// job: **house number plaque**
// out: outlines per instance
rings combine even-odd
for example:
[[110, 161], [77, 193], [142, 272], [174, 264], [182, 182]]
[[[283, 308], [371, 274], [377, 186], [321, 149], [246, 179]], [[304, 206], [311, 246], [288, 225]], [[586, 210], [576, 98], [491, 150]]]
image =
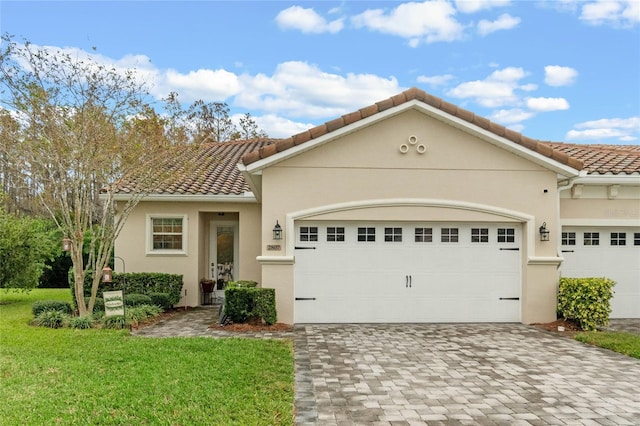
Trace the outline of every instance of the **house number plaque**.
[[267, 250], [270, 251], [277, 251], [281, 250], [281, 245], [267, 245]]

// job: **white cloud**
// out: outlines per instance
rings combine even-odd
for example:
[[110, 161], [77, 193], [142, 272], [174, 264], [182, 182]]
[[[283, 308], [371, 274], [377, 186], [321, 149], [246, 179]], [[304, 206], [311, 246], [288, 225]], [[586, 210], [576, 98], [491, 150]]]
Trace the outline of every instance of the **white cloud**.
[[408, 39], [410, 47], [416, 47], [422, 42], [431, 43], [441, 41], [454, 41], [462, 38], [464, 27], [453, 16], [457, 13], [450, 3], [440, 0], [434, 0], [420, 3], [412, 2], [402, 4], [390, 11], [382, 9], [370, 9], [351, 18], [352, 24], [358, 28], [364, 28], [386, 34], [390, 34]]
[[456, 7], [460, 12], [465, 13], [474, 13], [479, 11], [484, 10], [490, 9], [496, 7], [503, 7], [507, 6], [512, 2], [509, 0], [456, 0], [455, 3]]
[[274, 114], [265, 114], [267, 115], [257, 116], [253, 117], [253, 118], [257, 125], [269, 135], [269, 137], [278, 138], [286, 138], [307, 130], [315, 126], [317, 124], [309, 123], [296, 122]]
[[448, 84], [451, 80], [455, 78], [454, 76], [449, 74], [444, 75], [428, 76], [418, 76], [416, 80], [420, 83], [424, 83], [433, 86], [442, 86]]
[[277, 15], [275, 19], [279, 27], [286, 30], [289, 29], [298, 30], [304, 33], [336, 33], [342, 30], [344, 26], [343, 19], [339, 19], [329, 22], [311, 8], [305, 8], [298, 6], [293, 6], [283, 10]]
[[527, 98], [526, 103], [527, 107], [532, 110], [538, 112], [544, 112], [561, 110], [565, 110], [569, 109], [569, 104], [567, 100], [563, 98], [548, 98], [541, 97], [537, 98]]
[[637, 0], [628, 0], [624, 1], [602, 1], [592, 2], [582, 5], [580, 19], [592, 25], [602, 25], [609, 24], [615, 27], [632, 27], [636, 25], [640, 22], [640, 2]]
[[495, 71], [484, 80], [478, 80], [463, 83], [452, 89], [447, 94], [452, 97], [464, 99], [473, 98], [475, 102], [484, 107], [493, 108], [510, 105], [517, 105], [519, 98], [515, 90], [524, 90], [528, 91], [535, 90], [536, 86], [532, 84], [519, 85], [519, 81], [524, 78], [527, 74], [522, 68], [508, 67], [503, 69]]
[[216, 70], [210, 70], [202, 69], [183, 74], [169, 68], [158, 80], [158, 87], [152, 91], [160, 97], [164, 97], [171, 91], [179, 93], [181, 101], [191, 102], [199, 99], [208, 100], [214, 99], [219, 100], [225, 100], [241, 91], [241, 85], [238, 76], [231, 72], [222, 69]]
[[535, 115], [531, 112], [516, 108], [517, 109], [503, 109], [496, 111], [490, 115], [489, 119], [496, 122], [504, 125], [508, 125], [521, 122], [527, 120]]
[[566, 135], [566, 140], [593, 140], [600, 141], [613, 138], [626, 142], [637, 140], [640, 136], [640, 116], [623, 119], [619, 118], [594, 120], [576, 124], [574, 130], [569, 131]]
[[578, 75], [578, 71], [570, 67], [557, 66], [545, 66], [545, 83], [550, 86], [564, 86], [573, 84]]
[[479, 35], [485, 36], [491, 33], [502, 30], [506, 30], [511, 29], [517, 26], [521, 21], [521, 19], [517, 17], [514, 17], [508, 14], [502, 14], [498, 19], [494, 21], [482, 20], [478, 23], [477, 27]]

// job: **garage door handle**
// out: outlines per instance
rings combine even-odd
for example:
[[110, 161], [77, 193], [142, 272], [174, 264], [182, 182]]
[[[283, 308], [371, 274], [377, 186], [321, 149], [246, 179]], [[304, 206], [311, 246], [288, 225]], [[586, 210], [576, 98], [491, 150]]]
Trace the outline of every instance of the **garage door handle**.
[[295, 299], [296, 301], [301, 300], [301, 301], [306, 300], [316, 300], [316, 298], [314, 297], [307, 298], [301, 297], [296, 297]]
[[565, 253], [572, 253], [575, 251], [573, 250], [563, 250], [560, 252]]
[[500, 297], [499, 300], [520, 300], [520, 298], [518, 297]]
[[405, 287], [408, 288], [409, 278], [409, 276], [407, 275], [405, 275]]
[[519, 251], [519, 248], [500, 248], [501, 251]]
[[316, 249], [316, 247], [309, 247], [295, 246], [294, 249], [299, 250], [303, 250]]

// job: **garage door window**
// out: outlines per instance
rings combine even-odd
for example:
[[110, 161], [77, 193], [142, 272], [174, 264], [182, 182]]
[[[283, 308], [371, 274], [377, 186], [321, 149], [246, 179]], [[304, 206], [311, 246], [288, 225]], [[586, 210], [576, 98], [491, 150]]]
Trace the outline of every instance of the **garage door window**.
[[301, 227], [300, 230], [300, 241], [303, 242], [317, 242], [318, 240], [318, 228], [316, 227]]
[[459, 231], [458, 228], [442, 228], [441, 231], [441, 242], [458, 242], [459, 235]]
[[415, 228], [415, 242], [427, 242], [431, 243], [433, 241], [432, 228]]
[[634, 233], [634, 246], [640, 246], [640, 233]]
[[373, 227], [358, 227], [357, 241], [360, 242], [375, 242], [375, 228]]
[[565, 246], [572, 246], [576, 245], [576, 233], [574, 232], [562, 232], [562, 245]]
[[344, 242], [345, 240], [345, 228], [343, 227], [327, 227], [327, 242]]
[[497, 233], [497, 242], [500, 243], [514, 243], [515, 241], [515, 229], [513, 228], [498, 228]]
[[488, 243], [489, 239], [489, 232], [488, 228], [472, 228], [471, 231], [471, 242], [474, 243]]
[[394, 228], [388, 227], [390, 228], [385, 228], [385, 242], [402, 242], [402, 228]]
[[611, 246], [625, 246], [626, 244], [626, 233], [614, 232], [611, 233], [611, 238], [610, 240]]
[[599, 244], [599, 232], [585, 232], [583, 236], [584, 236], [583, 244], [586, 246], [598, 246]]

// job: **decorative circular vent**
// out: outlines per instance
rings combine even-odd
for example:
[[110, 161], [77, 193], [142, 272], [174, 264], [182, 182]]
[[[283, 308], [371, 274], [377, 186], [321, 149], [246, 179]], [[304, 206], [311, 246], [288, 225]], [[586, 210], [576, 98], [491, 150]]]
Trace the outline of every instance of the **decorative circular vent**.
[[415, 135], [411, 135], [410, 137], [409, 135], [408, 141], [411, 145], [415, 145], [417, 143], [418, 139]]
[[418, 145], [417, 145], [416, 149], [419, 155], [420, 154], [424, 154], [426, 151], [426, 146], [424, 144], [420, 144]]
[[399, 148], [399, 149], [401, 153], [406, 154], [408, 152], [409, 148], [410, 147], [406, 144], [401, 144]]

